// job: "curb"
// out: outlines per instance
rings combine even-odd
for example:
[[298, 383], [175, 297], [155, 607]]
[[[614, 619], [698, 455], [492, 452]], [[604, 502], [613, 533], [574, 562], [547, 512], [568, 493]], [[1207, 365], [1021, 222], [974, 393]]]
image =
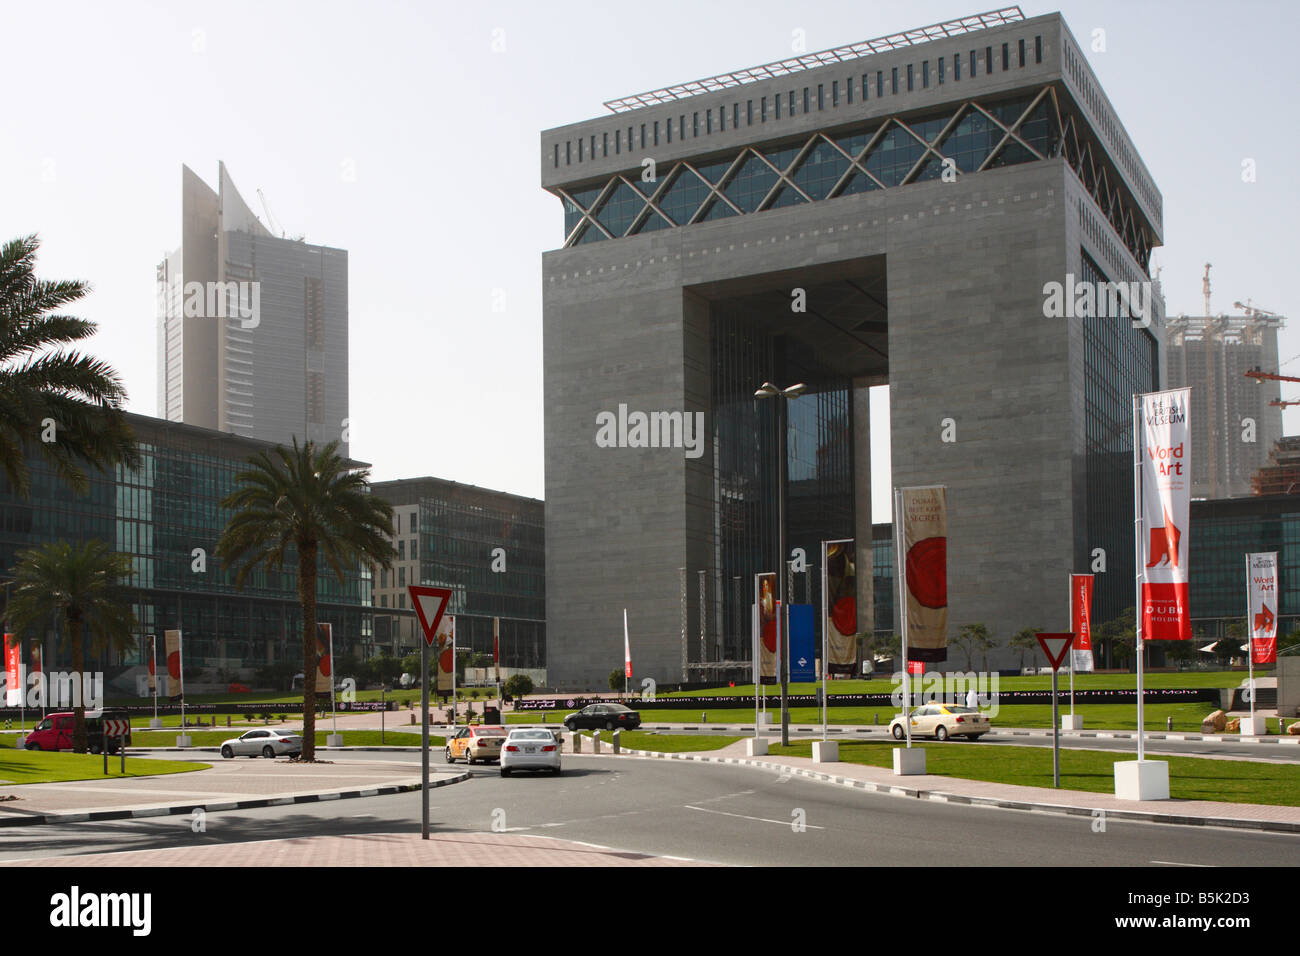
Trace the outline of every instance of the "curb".
[[[348, 791], [324, 791], [296, 795], [194, 805], [189, 803], [143, 808], [128, 808], [77, 813], [47, 814], [17, 817], [0, 817], [0, 828], [9, 827], [135, 819], [150, 817], [191, 814], [196, 810], [211, 812], [239, 810], [389, 795], [419, 791], [423, 788], [420, 783], [398, 784]], [[430, 790], [468, 780], [472, 775], [467, 771], [431, 782]]]
[[[1148, 731], [1144, 739], [1189, 742], [1300, 745], [1300, 736], [1279, 736], [1223, 735], [1184, 733], [1154, 732]], [[754, 732], [754, 726], [712, 725], [657, 725], [643, 724], [638, 730], [654, 731], [691, 730], [706, 730], [724, 733]], [[1073, 731], [1061, 730], [1061, 738], [1136, 739], [1138, 734], [1128, 731]], [[838, 728], [828, 728], [827, 734], [888, 734], [887, 728], [864, 724], [861, 728], [842, 725]], [[1003, 728], [991, 730], [991, 734], [1052, 737], [1051, 729], [1023, 729]], [[820, 732], [820, 727], [793, 727], [789, 729], [796, 732]], [[779, 725], [767, 725], [766, 729], [773, 731], [779, 730]]]
[[695, 754], [642, 751], [623, 748], [621, 754], [652, 758], [740, 765], [775, 771], [827, 783], [884, 795], [899, 796], [947, 803], [1074, 816], [1095, 817], [1099, 815], [1109, 819], [1177, 825], [1210, 826], [1288, 833], [1300, 833], [1300, 822], [1268, 821], [1226, 817], [1205, 817], [1144, 811], [1119, 810], [974, 796], [852, 779], [788, 765], [737, 757], [712, 757]]

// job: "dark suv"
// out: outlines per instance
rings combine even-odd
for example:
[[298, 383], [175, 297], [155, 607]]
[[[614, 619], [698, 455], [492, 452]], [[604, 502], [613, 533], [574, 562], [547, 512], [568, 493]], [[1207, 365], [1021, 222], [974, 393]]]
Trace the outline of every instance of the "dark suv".
[[621, 704], [610, 703], [590, 705], [578, 712], [568, 715], [564, 720], [564, 724], [570, 731], [585, 729], [635, 729], [641, 725], [641, 717], [639, 713]]

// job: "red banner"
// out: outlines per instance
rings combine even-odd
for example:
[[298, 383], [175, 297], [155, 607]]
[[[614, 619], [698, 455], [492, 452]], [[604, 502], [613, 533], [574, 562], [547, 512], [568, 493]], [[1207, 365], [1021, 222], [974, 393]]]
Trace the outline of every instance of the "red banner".
[[168, 677], [168, 695], [175, 698], [183, 693], [182, 662], [182, 630], [165, 630], [165, 647]]
[[333, 690], [332, 671], [332, 624], [317, 622], [317, 665], [315, 677], [315, 692], [320, 693], [327, 693]]
[[1074, 670], [1089, 672], [1094, 670], [1091, 639], [1091, 610], [1094, 580], [1092, 574], [1071, 574], [1070, 579], [1071, 607], [1071, 630], [1075, 636], [1071, 651], [1071, 662]]
[[21, 679], [21, 643], [15, 634], [4, 633], [4, 659], [6, 675], [6, 684], [5, 705], [10, 707], [21, 706], [23, 690]]

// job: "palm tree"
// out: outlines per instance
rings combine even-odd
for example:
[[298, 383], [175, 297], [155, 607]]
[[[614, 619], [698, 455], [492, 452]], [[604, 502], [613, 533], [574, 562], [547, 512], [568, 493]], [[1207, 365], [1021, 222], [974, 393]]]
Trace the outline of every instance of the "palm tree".
[[130, 557], [113, 551], [102, 541], [90, 540], [79, 546], [63, 542], [50, 543], [25, 552], [19, 557], [6, 614], [11, 625], [19, 630], [37, 629], [41, 632], [56, 613], [63, 618], [65, 640], [70, 643], [75, 696], [73, 748], [76, 753], [86, 753], [87, 737], [81, 677], [84, 671], [83, 641], [88, 633], [94, 650], [101, 652], [105, 646], [121, 651], [134, 646], [136, 620], [131, 608], [128, 588], [120, 582], [131, 574]]
[[280, 446], [249, 458], [250, 468], [236, 475], [237, 489], [220, 502], [223, 507], [234, 511], [216, 548], [217, 554], [237, 570], [236, 586], [241, 588], [254, 568], [281, 569], [290, 548], [296, 549], [299, 598], [303, 621], [303, 713], [304, 721], [302, 761], [314, 761], [315, 724], [316, 610], [318, 563], [322, 556], [342, 584], [346, 570], [358, 567], [363, 562], [389, 568], [396, 553], [389, 539], [392, 534], [392, 505], [368, 493], [369, 469], [351, 468], [337, 453], [337, 440], [318, 450], [311, 440], [300, 447], [295, 437], [292, 450]]
[[60, 308], [85, 296], [90, 286], [78, 280], [59, 281], [37, 280], [33, 272], [39, 241], [34, 235], [7, 242], [0, 250], [0, 467], [18, 494], [26, 495], [31, 487], [26, 455], [36, 448], [67, 483], [80, 492], [89, 484], [83, 465], [103, 467], [119, 463], [132, 467], [138, 463], [138, 448], [121, 406], [127, 396], [115, 371], [105, 363], [76, 351], [62, 351], [60, 346], [90, 337], [96, 331], [96, 323], [58, 313]]

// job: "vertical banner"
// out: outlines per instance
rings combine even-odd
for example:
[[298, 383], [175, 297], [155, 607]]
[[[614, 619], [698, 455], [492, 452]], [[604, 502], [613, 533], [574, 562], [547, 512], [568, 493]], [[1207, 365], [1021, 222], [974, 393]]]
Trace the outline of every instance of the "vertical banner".
[[827, 674], [852, 675], [857, 671], [857, 620], [855, 554], [855, 540], [823, 541], [823, 589], [825, 613], [823, 624], [827, 638]]
[[928, 663], [945, 661], [947, 657], [947, 634], [946, 488], [939, 486], [902, 488], [903, 538], [907, 609], [906, 617], [908, 660]]
[[165, 630], [165, 646], [168, 680], [168, 696], [174, 699], [183, 697], [182, 660], [182, 630]]
[[495, 675], [494, 681], [500, 684], [500, 665], [499, 642], [499, 617], [493, 617], [493, 632], [494, 646], [493, 655]]
[[1264, 553], [1252, 553], [1247, 555], [1248, 616], [1250, 627], [1250, 649], [1252, 665], [1275, 664], [1277, 660], [1278, 573], [1276, 552]]
[[816, 617], [815, 608], [811, 605], [790, 605], [788, 618], [790, 658], [789, 680], [795, 684], [815, 681], [815, 625]]
[[437, 666], [436, 671], [436, 690], [440, 693], [451, 693], [454, 687], [455, 661], [455, 619], [453, 615], [444, 614], [438, 624], [435, 641]]
[[630, 680], [633, 676], [631, 659], [630, 654], [630, 645], [627, 612], [625, 608], [623, 612], [623, 617], [625, 644], [625, 662], [624, 670], [626, 679]]
[[759, 684], [775, 684], [778, 680], [775, 589], [776, 579], [775, 573], [760, 573], [755, 576], [755, 603], [756, 607], [758, 656], [756, 676]]
[[328, 623], [317, 623], [317, 663], [315, 675], [315, 692], [320, 693], [331, 692], [333, 688], [332, 673], [332, 625]]
[[1092, 574], [1071, 574], [1070, 579], [1071, 607], [1071, 629], [1075, 636], [1071, 649], [1072, 670], [1082, 672], [1093, 672], [1094, 666], [1091, 639], [1091, 610], [1094, 579]]
[[1188, 418], [1189, 388], [1140, 395], [1139, 480], [1142, 524], [1138, 542], [1142, 640], [1188, 640], [1192, 639], [1189, 603], [1189, 525], [1191, 480], [1190, 433]]
[[150, 651], [147, 663], [148, 679], [148, 693], [151, 697], [156, 694], [156, 635], [150, 634]]
[[5, 707], [18, 707], [22, 704], [23, 689], [21, 675], [21, 642], [15, 634], [4, 633], [4, 661], [6, 678], [5, 689]]
[[[34, 700], [39, 700], [39, 706], [44, 710], [45, 704], [45, 676], [43, 670], [41, 647], [39, 640], [34, 640], [30, 649], [31, 657], [31, 672], [33, 676], [33, 688], [35, 692]], [[34, 702], [33, 706], [37, 706]]]

